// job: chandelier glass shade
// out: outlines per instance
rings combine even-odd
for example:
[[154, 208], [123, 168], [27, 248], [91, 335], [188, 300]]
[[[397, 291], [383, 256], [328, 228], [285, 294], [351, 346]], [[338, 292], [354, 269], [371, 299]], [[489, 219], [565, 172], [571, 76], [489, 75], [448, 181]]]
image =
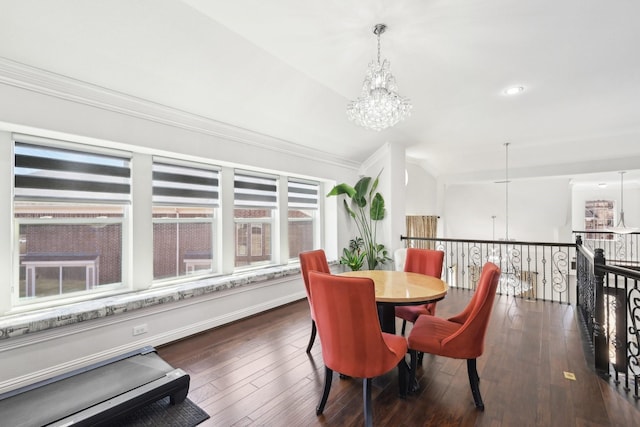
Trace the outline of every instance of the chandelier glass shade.
[[380, 55], [380, 36], [387, 27], [383, 24], [377, 24], [374, 28], [378, 43], [378, 52], [377, 61], [373, 61], [369, 64], [362, 88], [361, 95], [355, 100], [348, 103], [347, 110], [347, 115], [350, 120], [361, 126], [377, 131], [393, 126], [410, 115], [412, 105], [408, 99], [397, 94], [397, 85], [394, 77], [390, 71], [390, 63], [386, 59], [381, 62]]

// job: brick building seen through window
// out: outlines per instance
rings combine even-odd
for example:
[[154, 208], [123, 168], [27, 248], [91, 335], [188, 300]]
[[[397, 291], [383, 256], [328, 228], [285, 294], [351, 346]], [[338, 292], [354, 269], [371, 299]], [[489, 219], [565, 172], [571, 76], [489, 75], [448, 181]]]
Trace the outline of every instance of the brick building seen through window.
[[[53, 223], [58, 219], [72, 220], [76, 218], [120, 218], [122, 214], [95, 208], [81, 213], [78, 208], [69, 207], [65, 213], [58, 209], [50, 212], [29, 212], [28, 208], [16, 213], [16, 219], [37, 221], [42, 223], [24, 223], [20, 225], [20, 297], [31, 296], [40, 297], [79, 291], [122, 281], [122, 224], [75, 224]], [[199, 260], [210, 260], [215, 257], [212, 251], [211, 222], [154, 224], [154, 241], [159, 240], [155, 248], [175, 248], [175, 250], [154, 250], [154, 278], [174, 277], [177, 270], [181, 276], [210, 269], [210, 264], [198, 264]], [[235, 215], [250, 222], [236, 224], [236, 266], [239, 267], [270, 259], [272, 250], [272, 228], [270, 223], [258, 221], [270, 214], [270, 210], [236, 209]], [[302, 210], [289, 209], [289, 253], [295, 258], [300, 251], [313, 249], [313, 222], [310, 213]], [[33, 272], [33, 286], [27, 287], [27, 271], [31, 268]]]

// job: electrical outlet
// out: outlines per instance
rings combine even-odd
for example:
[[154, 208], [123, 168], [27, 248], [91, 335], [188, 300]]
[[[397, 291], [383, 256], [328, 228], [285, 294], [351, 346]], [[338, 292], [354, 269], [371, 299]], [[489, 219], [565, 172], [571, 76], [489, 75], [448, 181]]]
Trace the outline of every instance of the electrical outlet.
[[134, 326], [132, 332], [133, 336], [135, 336], [147, 333], [148, 332], [148, 328], [147, 324], [142, 324], [140, 325]]

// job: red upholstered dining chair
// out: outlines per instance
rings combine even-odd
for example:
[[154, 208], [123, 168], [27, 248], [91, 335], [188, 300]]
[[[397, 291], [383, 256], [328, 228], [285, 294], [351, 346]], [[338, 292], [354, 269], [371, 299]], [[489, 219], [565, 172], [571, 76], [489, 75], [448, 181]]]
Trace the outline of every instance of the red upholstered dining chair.
[[347, 277], [315, 272], [310, 272], [309, 277], [311, 293], [314, 306], [317, 327], [322, 346], [322, 354], [325, 365], [325, 383], [322, 398], [316, 410], [316, 415], [322, 415], [330, 390], [334, 371], [352, 377], [363, 379], [363, 394], [365, 425], [372, 426], [371, 386], [372, 378], [383, 375], [397, 366], [401, 398], [406, 395], [407, 365], [405, 358], [407, 343], [404, 337], [382, 332], [378, 318], [373, 280], [369, 278]]
[[310, 352], [315, 340], [317, 328], [316, 327], [314, 311], [310, 292], [308, 275], [310, 271], [317, 271], [325, 273], [330, 273], [330, 269], [326, 257], [324, 250], [319, 249], [300, 253], [299, 257], [303, 279], [304, 282], [311, 314], [312, 326], [310, 339], [306, 351], [308, 353]]
[[[408, 248], [406, 252], [406, 257], [404, 267], [404, 271], [418, 273], [434, 277], [441, 278], [444, 256], [444, 251], [426, 249]], [[400, 306], [395, 307], [395, 315], [403, 320], [401, 333], [404, 337], [407, 321], [414, 323], [420, 315], [435, 315], [436, 307], [436, 302], [427, 304]]]
[[475, 404], [478, 409], [484, 410], [484, 406], [479, 389], [479, 378], [476, 366], [476, 358], [483, 354], [485, 336], [493, 306], [501, 270], [495, 264], [488, 262], [483, 267], [475, 294], [462, 312], [455, 316], [446, 319], [433, 316], [421, 316], [416, 320], [408, 338], [409, 351], [411, 355], [410, 385], [415, 385], [415, 374], [417, 367], [417, 352], [429, 353], [452, 358], [467, 360], [467, 368], [470, 385]]

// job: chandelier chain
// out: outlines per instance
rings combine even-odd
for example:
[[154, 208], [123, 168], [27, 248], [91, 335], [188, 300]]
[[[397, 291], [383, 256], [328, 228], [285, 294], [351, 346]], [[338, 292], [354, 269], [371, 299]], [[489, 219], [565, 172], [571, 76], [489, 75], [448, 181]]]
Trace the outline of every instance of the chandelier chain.
[[377, 63], [380, 64], [381, 50], [380, 32], [378, 30], [377, 35]]

